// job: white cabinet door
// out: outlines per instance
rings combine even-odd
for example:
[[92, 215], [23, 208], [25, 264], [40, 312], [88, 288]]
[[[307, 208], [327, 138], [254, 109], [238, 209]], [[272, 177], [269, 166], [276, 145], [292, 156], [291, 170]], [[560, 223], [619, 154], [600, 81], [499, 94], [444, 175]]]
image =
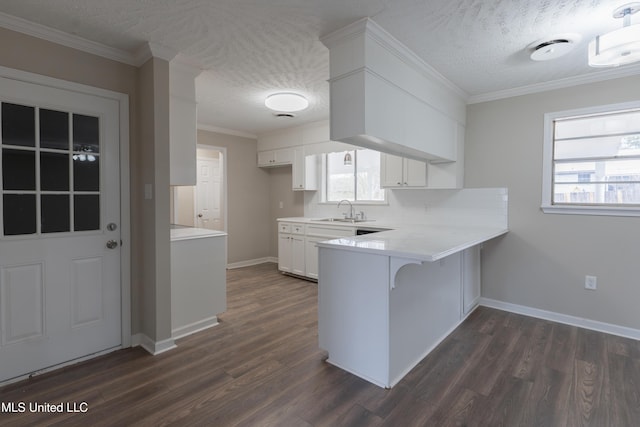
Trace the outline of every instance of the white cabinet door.
[[287, 272], [292, 272], [292, 255], [291, 234], [286, 234], [280, 233], [278, 243], [278, 267], [280, 271]]
[[293, 163], [294, 154], [293, 149], [287, 148], [285, 149], [270, 150], [262, 151], [258, 152], [257, 161], [259, 167], [271, 167], [287, 165]]
[[426, 163], [418, 160], [408, 159], [388, 154], [381, 154], [381, 187], [386, 188], [394, 188], [425, 187], [427, 184], [427, 167]]
[[404, 159], [403, 164], [404, 168], [404, 180], [403, 182], [405, 186], [412, 187], [425, 187], [427, 184], [426, 176], [427, 172], [427, 166], [425, 162], [411, 159]]
[[317, 177], [316, 156], [314, 155], [305, 156], [304, 149], [302, 147], [294, 149], [294, 156], [292, 168], [292, 184], [293, 190], [301, 191], [304, 190], [317, 190]]
[[381, 154], [381, 187], [390, 188], [403, 186], [403, 158], [401, 157], [388, 154]]
[[297, 275], [304, 276], [305, 274], [305, 243], [303, 235], [292, 235], [290, 240], [291, 244], [291, 255], [292, 259], [291, 270], [292, 273]]
[[306, 276], [311, 278], [318, 279], [318, 249], [316, 243], [323, 240], [326, 240], [326, 238], [314, 237], [307, 237], [305, 240], [305, 254]]

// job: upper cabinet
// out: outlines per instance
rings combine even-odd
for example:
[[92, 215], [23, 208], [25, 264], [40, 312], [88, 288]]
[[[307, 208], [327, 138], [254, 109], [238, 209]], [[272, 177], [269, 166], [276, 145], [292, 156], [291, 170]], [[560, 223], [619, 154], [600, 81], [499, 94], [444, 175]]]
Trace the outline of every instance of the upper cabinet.
[[257, 157], [258, 167], [274, 167], [278, 166], [291, 165], [294, 159], [294, 153], [293, 149], [289, 148], [282, 148], [284, 149], [279, 149], [260, 151], [258, 152]]
[[321, 38], [330, 51], [330, 109], [331, 139], [341, 141], [391, 154], [423, 161], [456, 162], [462, 155], [457, 144], [458, 126], [464, 126], [466, 110], [465, 94], [370, 19], [366, 18]]
[[380, 170], [381, 176], [381, 187], [386, 188], [426, 188], [427, 184], [427, 164], [422, 161], [404, 158], [388, 154], [381, 154], [380, 158], [381, 162], [381, 166]]
[[170, 78], [170, 185], [187, 186], [196, 185], [197, 112], [197, 106], [195, 92], [195, 78], [201, 73], [200, 69], [173, 59], [169, 64]]
[[306, 155], [304, 147], [296, 147], [294, 150], [294, 159], [292, 167], [292, 188], [297, 191], [308, 190], [317, 190], [317, 155]]

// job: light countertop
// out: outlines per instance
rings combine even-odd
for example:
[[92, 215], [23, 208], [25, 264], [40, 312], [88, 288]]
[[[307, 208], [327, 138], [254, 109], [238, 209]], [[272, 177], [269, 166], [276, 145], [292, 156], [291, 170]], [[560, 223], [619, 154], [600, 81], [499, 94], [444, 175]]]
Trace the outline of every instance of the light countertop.
[[360, 228], [385, 228], [391, 230], [357, 236], [343, 237], [316, 243], [319, 247], [323, 247], [413, 259], [421, 261], [432, 262], [502, 235], [508, 232], [508, 228], [461, 225], [431, 225], [409, 224], [394, 224], [390, 222], [373, 220], [355, 223], [333, 222], [318, 221], [317, 219], [296, 217], [298, 218], [282, 218], [281, 221], [300, 222], [319, 225], [321, 224], [333, 226], [339, 225]]
[[170, 231], [170, 237], [171, 241], [176, 241], [194, 239], [214, 237], [218, 237], [227, 236], [227, 233], [219, 231], [200, 228], [184, 227], [186, 228], [172, 228]]

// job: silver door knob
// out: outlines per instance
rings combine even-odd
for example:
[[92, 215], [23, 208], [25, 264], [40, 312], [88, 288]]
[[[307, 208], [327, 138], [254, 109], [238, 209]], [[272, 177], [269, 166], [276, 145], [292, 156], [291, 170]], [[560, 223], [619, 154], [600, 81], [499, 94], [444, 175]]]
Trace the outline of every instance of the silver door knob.
[[106, 243], [106, 247], [110, 249], [113, 249], [117, 247], [118, 245], [117, 241], [115, 240], [110, 240]]

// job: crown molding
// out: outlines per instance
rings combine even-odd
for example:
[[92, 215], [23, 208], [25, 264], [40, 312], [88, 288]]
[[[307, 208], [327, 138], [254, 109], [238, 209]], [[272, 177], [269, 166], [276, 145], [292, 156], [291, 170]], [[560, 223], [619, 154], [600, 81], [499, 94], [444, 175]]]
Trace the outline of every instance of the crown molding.
[[171, 61], [178, 58], [181, 65], [192, 67], [201, 71], [203, 67], [194, 60], [183, 55], [179, 55], [177, 51], [157, 43], [149, 42], [145, 43], [134, 53], [112, 47], [33, 22], [15, 16], [0, 12], [0, 27], [58, 44], [118, 62], [138, 67], [153, 57]]
[[201, 123], [197, 123], [197, 129], [211, 132], [241, 137], [253, 139], [258, 139], [258, 136], [254, 134], [248, 132], [237, 130], [219, 127], [205, 124]]
[[92, 41], [55, 29], [4, 13], [0, 12], [0, 27], [4, 28], [75, 49], [89, 53], [129, 65], [138, 66], [135, 56], [129, 52]]
[[552, 90], [556, 90], [585, 84], [596, 83], [619, 78], [640, 75], [640, 64], [636, 64], [603, 71], [595, 72], [587, 74], [555, 80], [548, 82], [540, 83], [509, 89], [470, 96], [467, 102], [469, 104], [473, 104], [538, 93]]

